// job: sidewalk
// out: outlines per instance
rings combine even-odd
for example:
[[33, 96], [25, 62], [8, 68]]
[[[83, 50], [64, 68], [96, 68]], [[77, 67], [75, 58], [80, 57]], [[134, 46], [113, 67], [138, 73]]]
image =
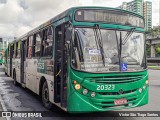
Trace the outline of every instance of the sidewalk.
[[[0, 112], [4, 111], [3, 110], [1, 103], [0, 104]], [[6, 118], [2, 117], [0, 117], [0, 120], [8, 120]], [[1, 112], [0, 114], [2, 114]]]
[[148, 69], [156, 70], [160, 70], [160, 66], [148, 66]]
[[[4, 68], [4, 66], [2, 64], [0, 67], [0, 80], [1, 80], [1, 78], [3, 75], [4, 74], [3, 72]], [[1, 94], [0, 95], [0, 116], [4, 110], [3, 111], [2, 102]], [[0, 117], [0, 120], [8, 120], [6, 118], [2, 117]], [[1, 73], [3, 73], [2, 75]]]

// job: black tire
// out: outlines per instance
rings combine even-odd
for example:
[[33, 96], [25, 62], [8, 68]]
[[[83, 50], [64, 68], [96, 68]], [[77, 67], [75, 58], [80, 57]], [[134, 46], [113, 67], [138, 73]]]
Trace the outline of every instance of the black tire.
[[5, 71], [5, 75], [8, 76], [8, 75]]
[[18, 84], [17, 80], [16, 79], [16, 72], [13, 72], [13, 77], [14, 81], [13, 82], [16, 87]]
[[48, 86], [46, 81], [45, 81], [42, 88], [42, 102], [45, 108], [49, 109], [50, 110], [51, 109], [53, 105], [49, 100], [49, 91]]

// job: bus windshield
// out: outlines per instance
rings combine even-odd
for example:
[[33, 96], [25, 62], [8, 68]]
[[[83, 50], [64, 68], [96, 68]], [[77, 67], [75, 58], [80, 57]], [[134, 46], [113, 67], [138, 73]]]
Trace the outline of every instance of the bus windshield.
[[[78, 70], [89, 72], [109, 72], [130, 71], [139, 71], [143, 70], [145, 66], [144, 45], [144, 34], [142, 33], [132, 32], [134, 33], [130, 34], [128, 38], [126, 39], [125, 38], [128, 33], [127, 31], [110, 30], [104, 29], [100, 29], [100, 34], [96, 33], [96, 30], [93, 28], [75, 28], [75, 36], [73, 42], [72, 58], [71, 62], [73, 67]], [[121, 33], [122, 41], [121, 58], [120, 57], [119, 53], [120, 53], [120, 35]], [[120, 66], [123, 64], [124, 63], [125, 67], [126, 68], [122, 70]], [[99, 43], [99, 37], [101, 37], [101, 41]], [[126, 40], [124, 41], [122, 40], [124, 39]]]

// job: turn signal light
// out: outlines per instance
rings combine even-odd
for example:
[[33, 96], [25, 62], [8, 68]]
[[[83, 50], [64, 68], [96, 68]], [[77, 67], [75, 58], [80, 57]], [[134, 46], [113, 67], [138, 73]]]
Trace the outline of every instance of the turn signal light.
[[72, 82], [75, 84], [78, 82], [75, 80]]
[[147, 80], [146, 82], [147, 86], [149, 84], [149, 80]]

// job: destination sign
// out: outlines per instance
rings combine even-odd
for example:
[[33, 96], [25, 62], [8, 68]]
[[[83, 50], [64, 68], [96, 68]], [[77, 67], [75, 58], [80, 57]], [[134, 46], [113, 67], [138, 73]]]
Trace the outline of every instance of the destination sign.
[[137, 16], [124, 12], [123, 12], [116, 10], [94, 10], [88, 9], [90, 10], [78, 10], [76, 11], [75, 20], [78, 21], [82, 21], [80, 22], [84, 21], [97, 22], [109, 23], [116, 24], [120, 24], [130, 26], [134, 26], [144, 28], [144, 22], [143, 18]]

